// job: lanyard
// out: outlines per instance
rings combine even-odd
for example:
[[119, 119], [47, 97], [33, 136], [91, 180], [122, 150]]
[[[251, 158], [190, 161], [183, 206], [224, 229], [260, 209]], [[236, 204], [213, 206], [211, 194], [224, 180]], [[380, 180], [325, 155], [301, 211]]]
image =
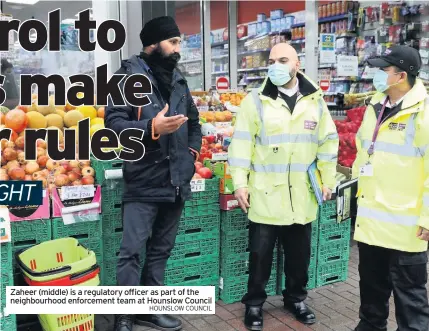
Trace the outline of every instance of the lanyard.
[[386, 99], [383, 105], [377, 120], [376, 127], [375, 127], [372, 139], [371, 144], [368, 150], [368, 155], [371, 156], [374, 152], [374, 148], [375, 142], [377, 138], [380, 129], [381, 123], [381, 122], [386, 106], [389, 99], [387, 96]]

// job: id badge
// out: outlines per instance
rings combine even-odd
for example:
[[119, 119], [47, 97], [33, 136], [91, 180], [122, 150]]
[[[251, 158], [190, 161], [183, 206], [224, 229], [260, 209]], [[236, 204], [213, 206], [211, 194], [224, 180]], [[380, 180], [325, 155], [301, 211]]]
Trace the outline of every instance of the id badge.
[[373, 175], [373, 165], [368, 163], [360, 168], [360, 172], [359, 173], [360, 177], [372, 177]]

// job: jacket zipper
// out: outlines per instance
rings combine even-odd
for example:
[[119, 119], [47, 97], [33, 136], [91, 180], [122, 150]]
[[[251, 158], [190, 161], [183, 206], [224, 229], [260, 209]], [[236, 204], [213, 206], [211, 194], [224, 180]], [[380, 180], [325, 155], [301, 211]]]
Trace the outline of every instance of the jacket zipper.
[[289, 160], [288, 179], [289, 193], [290, 197], [290, 201], [292, 212], [294, 212], [293, 203], [292, 193], [291, 191], [292, 187], [290, 179], [291, 169], [290, 171], [291, 165], [291, 161], [293, 153], [291, 153], [290, 162]]

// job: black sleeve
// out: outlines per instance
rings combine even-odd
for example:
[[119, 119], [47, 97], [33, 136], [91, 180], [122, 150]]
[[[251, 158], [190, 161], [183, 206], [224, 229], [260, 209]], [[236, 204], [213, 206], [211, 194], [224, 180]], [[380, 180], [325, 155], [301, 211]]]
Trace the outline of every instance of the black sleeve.
[[187, 92], [188, 96], [188, 137], [189, 147], [193, 149], [198, 152], [199, 152], [201, 148], [202, 140], [201, 126], [199, 123], [199, 113], [197, 108], [193, 100], [191, 93], [190, 93], [189, 88]]
[[[138, 121], [133, 119], [133, 106], [129, 105], [123, 106], [114, 106], [110, 97], [105, 113], [105, 127], [111, 129], [118, 135], [126, 129], [132, 128], [144, 130], [144, 136], [149, 136], [148, 127], [148, 122], [151, 120], [147, 119]], [[126, 74], [125, 69], [121, 68], [114, 74]], [[121, 84], [120, 88], [123, 89], [123, 80]]]

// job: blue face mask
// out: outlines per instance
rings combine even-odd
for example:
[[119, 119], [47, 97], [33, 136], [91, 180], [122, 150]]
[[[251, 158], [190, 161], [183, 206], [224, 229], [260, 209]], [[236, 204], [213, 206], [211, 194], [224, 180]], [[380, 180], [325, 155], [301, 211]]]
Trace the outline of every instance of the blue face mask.
[[398, 84], [400, 83], [396, 83], [392, 85], [388, 85], [388, 83], [387, 83], [389, 75], [384, 71], [380, 69], [375, 74], [373, 80], [374, 87], [375, 87], [377, 91], [382, 93], [386, 91], [389, 88]]
[[271, 65], [270, 64], [268, 71], [268, 76], [273, 84], [277, 86], [282, 86], [289, 82], [292, 78], [290, 74], [291, 70], [289, 65], [287, 64], [275, 63]]

